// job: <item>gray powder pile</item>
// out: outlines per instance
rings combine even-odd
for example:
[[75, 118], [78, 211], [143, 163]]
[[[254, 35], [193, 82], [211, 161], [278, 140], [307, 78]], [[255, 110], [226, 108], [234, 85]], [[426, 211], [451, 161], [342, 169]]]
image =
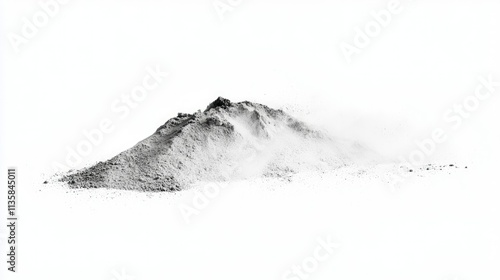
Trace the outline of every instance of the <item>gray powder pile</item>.
[[358, 153], [362, 150], [360, 146], [330, 138], [325, 133], [310, 128], [281, 110], [272, 109], [264, 105], [248, 102], [233, 103], [226, 99], [220, 97], [207, 107], [205, 111], [192, 114], [179, 113], [177, 117], [170, 119], [152, 135], [129, 149], [106, 161], [65, 176], [61, 180], [76, 188], [110, 188], [149, 191], [175, 191], [185, 189], [199, 182], [214, 182], [253, 177], [289, 178], [292, 174], [307, 170], [332, 170], [350, 162], [350, 155]]

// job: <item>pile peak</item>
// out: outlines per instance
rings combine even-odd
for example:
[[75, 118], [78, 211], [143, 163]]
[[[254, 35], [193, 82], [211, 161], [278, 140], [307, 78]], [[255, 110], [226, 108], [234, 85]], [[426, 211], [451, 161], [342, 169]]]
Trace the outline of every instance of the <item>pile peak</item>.
[[209, 111], [210, 109], [219, 107], [226, 108], [232, 105], [231, 101], [230, 100], [219, 96], [217, 99], [208, 105], [205, 111]]

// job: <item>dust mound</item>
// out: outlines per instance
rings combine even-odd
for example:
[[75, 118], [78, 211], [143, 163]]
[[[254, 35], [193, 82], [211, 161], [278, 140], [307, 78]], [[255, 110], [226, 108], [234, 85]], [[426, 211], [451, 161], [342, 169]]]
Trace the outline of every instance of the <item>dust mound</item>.
[[354, 155], [362, 153], [363, 148], [358, 144], [331, 138], [321, 131], [313, 129], [281, 110], [276, 110], [263, 105], [246, 101], [234, 103], [220, 96], [204, 110], [191, 114], [180, 113], [158, 128], [154, 134], [140, 142], [131, 148], [104, 162], [100, 162], [88, 168], [63, 176], [61, 180], [67, 182], [72, 188], [111, 188], [148, 191], [175, 191], [185, 189], [199, 182], [213, 182], [252, 177], [265, 177], [288, 178], [294, 173], [309, 170], [331, 170], [350, 163]]

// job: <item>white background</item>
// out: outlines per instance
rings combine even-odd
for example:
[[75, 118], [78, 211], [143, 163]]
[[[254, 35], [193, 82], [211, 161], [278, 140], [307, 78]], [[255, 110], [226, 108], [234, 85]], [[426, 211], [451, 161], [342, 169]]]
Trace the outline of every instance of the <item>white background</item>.
[[[36, 1], [2, 0], [1, 5], [1, 74], [0, 79], [2, 177], [7, 166], [18, 166], [26, 202], [18, 201], [26, 222], [19, 234], [33, 247], [23, 246], [25, 277], [35, 276], [38, 268], [43, 278], [58, 271], [54, 279], [88, 277], [110, 280], [112, 266], [124, 264], [139, 277], [142, 270], [150, 271], [149, 277], [191, 279], [196, 275], [163, 266], [163, 259], [178, 265], [192, 259], [186, 270], [207, 266], [203, 279], [218, 277], [278, 279], [287, 267], [250, 265], [267, 254], [289, 258], [290, 264], [308, 254], [321, 230], [350, 236], [359, 256], [372, 256], [365, 260], [347, 257], [310, 277], [326, 280], [331, 274], [341, 279], [444, 279], [453, 275], [461, 279], [498, 279], [500, 255], [498, 219], [500, 212], [494, 201], [499, 197], [498, 180], [493, 168], [498, 165], [500, 133], [498, 129], [500, 90], [486, 100], [456, 130], [443, 120], [444, 113], [473, 93], [479, 82], [477, 77], [491, 75], [500, 82], [499, 2], [489, 1], [401, 1], [401, 12], [348, 63], [339, 47], [343, 41], [352, 45], [356, 27], [362, 28], [373, 19], [370, 13], [386, 9], [388, 1], [242, 1], [220, 19], [212, 1], [70, 1], [16, 52], [8, 40], [12, 33], [21, 34], [24, 17], [30, 18], [42, 8]], [[291, 108], [306, 120], [339, 136], [357, 139], [389, 159], [407, 155], [416, 148], [415, 142], [428, 137], [435, 128], [442, 128], [449, 133], [447, 138], [426, 161], [476, 166], [470, 175], [427, 182], [429, 186], [403, 198], [379, 191], [354, 191], [345, 197], [352, 205], [326, 207], [335, 201], [343, 205], [339, 195], [319, 210], [305, 210], [303, 218], [293, 220], [295, 200], [283, 205], [283, 214], [272, 221], [264, 211], [232, 223], [246, 225], [248, 230], [223, 239], [218, 231], [208, 225], [199, 230], [208, 234], [196, 243], [178, 231], [174, 235], [183, 244], [198, 246], [193, 256], [176, 259], [175, 254], [186, 254], [186, 247], [172, 248], [157, 240], [183, 224], [157, 226], [157, 232], [135, 228], [142, 218], [133, 216], [129, 222], [122, 215], [136, 213], [118, 199], [94, 206], [94, 217], [87, 216], [86, 206], [97, 202], [91, 199], [74, 206], [87, 231], [71, 230], [55, 218], [45, 217], [58, 209], [48, 194], [40, 200], [30, 191], [38, 191], [40, 181], [53, 173], [53, 162], [64, 163], [68, 148], [73, 148], [84, 139], [83, 131], [97, 128], [104, 118], [112, 119], [115, 127], [77, 167], [82, 167], [113, 156], [148, 136], [167, 120], [180, 112], [192, 112], [204, 108], [219, 95], [235, 101], [254, 101], [278, 108]], [[147, 73], [145, 69], [158, 65], [171, 75], [124, 119], [111, 110], [111, 104], [139, 84]], [[242, 240], [263, 232], [269, 233], [259, 256], [244, 253], [251, 245], [232, 251], [220, 240]], [[123, 231], [124, 249], [117, 243], [100, 256], [96, 246]], [[371, 225], [369, 217], [356, 215], [360, 208], [368, 210], [382, 222]], [[272, 248], [274, 243], [293, 229], [297, 238]], [[387, 265], [386, 260], [398, 261], [393, 251], [403, 247], [399, 254], [416, 258]], [[302, 208], [322, 203], [306, 192]], [[104, 236], [93, 235], [92, 218], [103, 227]], [[212, 213], [219, 228], [227, 226], [224, 214]], [[270, 213], [281, 204], [279, 195], [268, 201]], [[55, 262], [65, 260], [82, 266], [64, 268], [52, 262], [51, 255]], [[168, 199], [163, 196], [152, 203], [159, 212]], [[64, 234], [88, 234], [96, 240], [69, 237]], [[238, 259], [236, 269], [229, 263], [211, 263], [212, 259], [222, 261]], [[128, 198], [135, 207], [148, 206], [148, 197], [136, 205], [132, 196]], [[81, 254], [67, 248], [77, 242], [76, 249], [94, 248]], [[222, 213], [239, 213], [221, 202]], [[59, 195], [57, 199], [71, 201], [74, 194]], [[411, 230], [398, 228], [401, 221], [412, 225]], [[334, 210], [341, 212], [327, 218], [320, 215]], [[158, 213], [157, 219], [178, 215]], [[118, 222], [101, 217], [116, 217], [110, 213], [119, 215]], [[418, 245], [404, 236], [419, 238]], [[382, 202], [395, 208], [378, 208]], [[356, 220], [354, 226], [339, 221]], [[458, 251], [451, 251], [459, 244], [465, 245]], [[342, 265], [353, 270], [334, 269]], [[146, 238], [146, 246], [136, 245]], [[252, 198], [247, 201], [258, 202], [261, 198]], [[318, 218], [308, 225], [311, 216]], [[428, 251], [417, 251], [427, 245]], [[69, 213], [63, 220], [71, 221]]]

